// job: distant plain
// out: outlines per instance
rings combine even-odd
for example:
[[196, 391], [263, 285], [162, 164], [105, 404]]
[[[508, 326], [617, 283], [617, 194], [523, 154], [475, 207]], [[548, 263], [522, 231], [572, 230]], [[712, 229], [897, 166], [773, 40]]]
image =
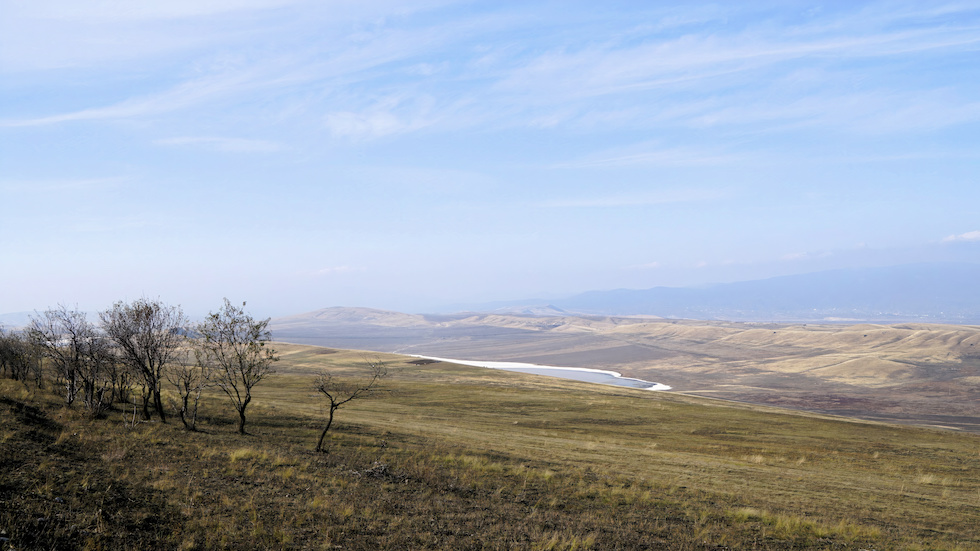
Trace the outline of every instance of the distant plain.
[[272, 321], [275, 338], [289, 342], [355, 349], [427, 355], [459, 359], [509, 361], [612, 370], [627, 376], [667, 384], [676, 392], [860, 418], [980, 432], [980, 326], [921, 324], [775, 324], [656, 319], [652, 317], [473, 315], [426, 316], [357, 308], [332, 308]]

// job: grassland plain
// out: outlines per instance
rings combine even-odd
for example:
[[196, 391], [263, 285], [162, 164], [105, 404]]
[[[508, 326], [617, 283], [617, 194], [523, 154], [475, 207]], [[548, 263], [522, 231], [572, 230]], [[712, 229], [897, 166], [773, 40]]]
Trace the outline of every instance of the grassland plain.
[[909, 323], [892, 325], [784, 324], [594, 316], [534, 316], [487, 314], [462, 314], [447, 316], [424, 316], [355, 308], [331, 308], [273, 321], [272, 328], [278, 339], [305, 344], [419, 354], [447, 358], [525, 362], [546, 365], [607, 369], [640, 379], [661, 382], [688, 394], [890, 422], [959, 429], [980, 434], [980, 326]]
[[[206, 397], [200, 433], [187, 433], [175, 424], [132, 423], [132, 411], [115, 411], [106, 419], [90, 420], [79, 411], [62, 408], [53, 395], [0, 380], [0, 533], [5, 546], [18, 549], [770, 549], [980, 549], [980, 436], [846, 419], [683, 395], [611, 387], [442, 363], [416, 366], [399, 356], [280, 344], [279, 374], [257, 387], [248, 436], [236, 434], [234, 410], [217, 394]], [[385, 395], [352, 403], [340, 411], [325, 454], [312, 452], [324, 411], [311, 388], [314, 373], [326, 368], [339, 377], [355, 377], [365, 361], [383, 359], [391, 368]]]

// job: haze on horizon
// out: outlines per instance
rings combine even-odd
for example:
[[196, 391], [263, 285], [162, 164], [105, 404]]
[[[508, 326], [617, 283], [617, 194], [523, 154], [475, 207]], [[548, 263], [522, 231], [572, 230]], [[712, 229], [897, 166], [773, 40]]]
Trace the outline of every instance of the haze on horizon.
[[980, 262], [980, 5], [969, 2], [657, 2], [532, 2], [240, 0], [131, 2], [120, 0], [0, 0], [0, 313], [44, 309], [62, 303], [97, 312], [117, 301], [156, 296], [197, 316], [219, 306], [222, 298], [245, 300], [256, 315], [284, 315], [340, 304], [422, 312], [452, 304], [564, 295], [596, 289], [678, 286], [750, 279], [836, 268], [938, 261]]

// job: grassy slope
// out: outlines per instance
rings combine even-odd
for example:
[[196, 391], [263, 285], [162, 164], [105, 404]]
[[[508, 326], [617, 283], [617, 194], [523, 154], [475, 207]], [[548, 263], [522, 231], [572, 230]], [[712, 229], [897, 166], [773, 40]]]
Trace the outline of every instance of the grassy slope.
[[567, 316], [539, 317], [485, 314], [468, 316], [428, 317], [359, 309], [332, 309], [277, 321], [273, 329], [285, 340], [295, 337], [303, 343], [417, 353], [449, 358], [522, 361], [547, 365], [590, 367], [615, 370], [632, 377], [661, 382], [685, 392], [740, 401], [879, 420], [959, 429], [980, 434], [980, 327], [936, 324], [857, 325], [736, 323], [712, 321]]
[[235, 435], [231, 410], [215, 396], [206, 405], [205, 433], [189, 434], [172, 425], [144, 423], [131, 428], [122, 414], [93, 422], [9, 381], [0, 381], [0, 527], [18, 548], [331, 548], [546, 549], [877, 548], [980, 548], [980, 436], [852, 421], [678, 395], [599, 386], [447, 364], [415, 366], [389, 355], [391, 396], [354, 403], [340, 411], [328, 454], [312, 454], [321, 406], [308, 390], [313, 371], [325, 367], [341, 375], [354, 373], [364, 354], [281, 344], [280, 374], [258, 388], [249, 437]]

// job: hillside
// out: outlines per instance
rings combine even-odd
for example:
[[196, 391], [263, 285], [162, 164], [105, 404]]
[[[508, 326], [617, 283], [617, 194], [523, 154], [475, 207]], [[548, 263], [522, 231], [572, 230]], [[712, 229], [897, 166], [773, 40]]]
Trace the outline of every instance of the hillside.
[[467, 313], [441, 316], [408, 315], [374, 310], [363, 316], [364, 310], [328, 309], [272, 322], [275, 337], [288, 342], [463, 359], [495, 360], [614, 370], [631, 377], [662, 382], [679, 391], [727, 399], [884, 420], [947, 427], [980, 432], [980, 330], [977, 326], [918, 324], [875, 325], [762, 324], [651, 319], [646, 317], [576, 316], [523, 316]]
[[[99, 421], [62, 408], [56, 397], [0, 379], [0, 535], [14, 548], [195, 549], [343, 548], [350, 549], [840, 549], [979, 548], [980, 476], [975, 468], [978, 436], [820, 416], [681, 395], [592, 385], [443, 363], [412, 365], [404, 357], [281, 344], [279, 374], [258, 387], [248, 435], [236, 434], [232, 411], [220, 396], [207, 395], [200, 433], [188, 433], [173, 425], [133, 423], [127, 411], [117, 411]], [[366, 357], [388, 363], [387, 394], [354, 403], [340, 411], [325, 454], [312, 451], [324, 414], [308, 387], [313, 374], [324, 368], [339, 378], [356, 377]]]

